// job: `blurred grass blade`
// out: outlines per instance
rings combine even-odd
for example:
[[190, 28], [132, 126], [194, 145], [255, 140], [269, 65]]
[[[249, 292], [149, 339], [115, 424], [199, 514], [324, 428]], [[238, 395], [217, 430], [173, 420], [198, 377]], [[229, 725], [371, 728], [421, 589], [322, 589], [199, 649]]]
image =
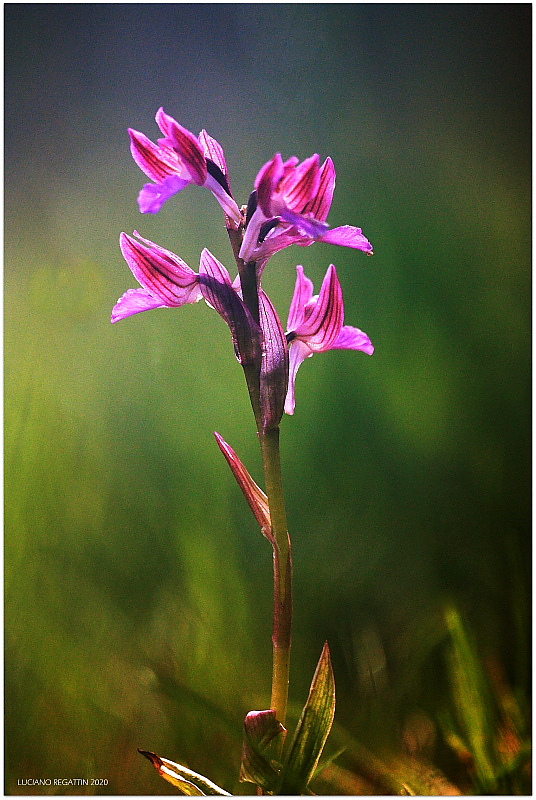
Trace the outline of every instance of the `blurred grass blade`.
[[279, 780], [280, 766], [274, 758], [276, 751], [273, 746], [276, 739], [286, 734], [286, 730], [276, 719], [275, 711], [271, 710], [249, 712], [244, 723], [244, 738], [242, 760], [239, 780], [243, 782], [251, 782], [268, 791], [274, 791]]
[[440, 770], [430, 763], [410, 757], [394, 759], [389, 765], [392, 773], [400, 779], [401, 784], [408, 795], [417, 796], [462, 796], [461, 790], [446, 778]]
[[325, 643], [311, 686], [308, 699], [304, 707], [283, 767], [278, 794], [285, 795], [295, 795], [304, 794], [315, 770], [332, 725], [335, 709], [335, 686], [328, 645]]
[[314, 778], [321, 774], [321, 772], [331, 766], [336, 759], [344, 753], [346, 749], [345, 747], [341, 747], [328, 757], [321, 758], [316, 767], [314, 773], [312, 777]]
[[139, 750], [153, 765], [164, 779], [180, 790], [183, 795], [194, 796], [210, 796], [215, 795], [232, 796], [203, 776], [167, 759], [161, 757], [149, 751]]
[[493, 699], [488, 680], [478, 655], [457, 609], [449, 605], [445, 611], [445, 618], [451, 641], [449, 656], [449, 666], [453, 695], [459, 723], [463, 730], [463, 736], [473, 757], [476, 776], [486, 794], [496, 783], [496, 765], [497, 759], [494, 747], [496, 729]]

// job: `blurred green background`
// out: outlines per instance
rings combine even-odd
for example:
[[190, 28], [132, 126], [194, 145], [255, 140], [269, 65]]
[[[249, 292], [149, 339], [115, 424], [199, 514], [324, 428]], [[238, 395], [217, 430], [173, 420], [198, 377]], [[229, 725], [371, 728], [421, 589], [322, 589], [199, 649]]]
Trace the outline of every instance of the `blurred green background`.
[[[298, 262], [319, 287], [329, 262], [336, 264], [345, 295], [346, 321], [367, 331], [377, 348], [373, 357], [338, 350], [306, 361], [297, 378], [297, 412], [282, 423], [282, 457], [295, 559], [295, 618], [291, 692], [292, 713], [300, 712], [324, 640], [330, 641], [338, 693], [337, 723], [376, 755], [408, 751], [408, 720], [423, 714], [437, 734], [433, 760], [449, 775], [449, 755], [437, 732], [454, 707], [445, 658], [444, 604], [460, 609], [484, 664], [494, 663], [522, 709], [527, 707], [530, 675], [531, 171], [530, 4], [7, 4], [5, 10], [5, 545], [6, 794], [174, 794], [136, 750], [138, 746], [186, 764], [237, 793], [242, 721], [247, 711], [269, 704], [271, 661], [271, 555], [212, 436], [217, 429], [261, 482], [262, 472], [245, 385], [223, 321], [203, 305], [147, 313], [111, 326], [110, 312], [119, 295], [136, 284], [118, 248], [119, 232], [135, 230], [179, 254], [196, 270], [204, 245], [232, 269], [232, 258], [219, 209], [209, 192], [191, 186], [155, 216], [140, 216], [135, 197], [146, 179], [130, 158], [127, 126], [158, 137], [154, 116], [159, 105], [195, 133], [204, 127], [224, 145], [237, 202], [246, 202], [258, 169], [277, 151], [288, 156], [332, 155], [339, 176], [329, 223], [359, 225], [374, 245], [375, 256], [326, 245], [290, 249], [272, 258], [264, 283], [285, 322]], [[109, 781], [105, 787], [27, 787], [19, 780], [92, 777]]]

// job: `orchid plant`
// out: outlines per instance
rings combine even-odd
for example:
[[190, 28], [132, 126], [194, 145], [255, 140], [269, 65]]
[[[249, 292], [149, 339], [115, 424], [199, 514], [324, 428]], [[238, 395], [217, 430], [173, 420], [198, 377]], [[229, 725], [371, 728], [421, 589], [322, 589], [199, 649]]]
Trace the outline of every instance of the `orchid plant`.
[[[239, 207], [232, 194], [223, 147], [203, 129], [197, 137], [159, 108], [155, 118], [163, 136], [155, 143], [139, 131], [129, 130], [132, 156], [139, 167], [152, 180], [141, 188], [138, 199], [140, 212], [156, 214], [170, 198], [191, 184], [208, 188], [221, 206], [237, 270], [235, 279], [206, 247], [202, 252], [197, 273], [177, 255], [137, 234], [120, 234], [120, 249], [140, 287], [128, 290], [113, 308], [112, 322], [152, 309], [178, 307], [203, 300], [229, 325], [236, 356], [244, 371], [262, 455], [266, 492], [259, 487], [230, 445], [216, 432], [215, 437], [263, 533], [273, 547], [274, 584], [273, 664], [270, 708], [246, 715], [240, 780], [256, 784], [259, 794], [306, 794], [332, 724], [335, 706], [335, 690], [328, 646], [324, 646], [305, 706], [292, 738], [287, 740], [285, 728], [288, 698], [292, 616], [292, 554], [284, 501], [279, 444], [280, 423], [284, 412], [294, 414], [296, 374], [307, 357], [333, 349], [351, 349], [373, 354], [371, 339], [358, 328], [344, 324], [344, 306], [342, 290], [335, 266], [329, 265], [318, 294], [300, 264], [285, 331], [276, 310], [262, 286], [263, 271], [274, 254], [293, 245], [308, 246], [316, 242], [326, 242], [372, 254], [372, 246], [359, 227], [348, 225], [331, 229], [327, 222], [335, 186], [335, 168], [330, 157], [321, 164], [317, 153], [301, 162], [294, 156], [285, 161], [278, 152], [259, 171], [247, 205]], [[150, 759], [161, 775], [186, 795], [229, 794], [206, 778], [174, 762], [147, 751], [139, 751]]]

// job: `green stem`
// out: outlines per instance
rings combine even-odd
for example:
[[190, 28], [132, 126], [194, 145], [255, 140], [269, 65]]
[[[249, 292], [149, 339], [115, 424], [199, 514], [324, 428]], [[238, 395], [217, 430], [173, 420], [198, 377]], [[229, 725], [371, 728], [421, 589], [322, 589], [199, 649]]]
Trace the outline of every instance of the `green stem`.
[[[277, 719], [284, 725], [286, 716], [288, 697], [292, 611], [292, 569], [291, 544], [288, 531], [282, 479], [279, 442], [279, 427], [263, 432], [262, 415], [260, 399], [260, 381], [261, 353], [257, 363], [243, 367], [255, 418], [262, 456], [273, 538], [274, 590], [273, 661], [271, 708], [275, 710]], [[255, 320], [259, 323], [259, 287], [255, 262], [245, 263], [238, 255], [243, 234], [243, 227], [236, 230], [228, 230], [240, 277], [243, 301]]]
[[292, 608], [292, 569], [291, 542], [288, 532], [282, 480], [279, 443], [279, 428], [274, 428], [264, 434], [260, 434], [260, 439], [274, 542], [274, 603], [273, 650], [273, 663], [271, 708], [275, 710], [277, 718], [281, 724], [285, 724], [288, 697], [291, 638]]

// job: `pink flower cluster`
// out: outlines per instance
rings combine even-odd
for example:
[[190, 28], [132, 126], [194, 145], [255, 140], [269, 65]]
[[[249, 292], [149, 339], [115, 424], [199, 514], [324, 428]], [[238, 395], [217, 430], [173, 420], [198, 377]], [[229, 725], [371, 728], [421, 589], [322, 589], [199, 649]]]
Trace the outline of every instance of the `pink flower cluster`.
[[[203, 299], [221, 315], [231, 330], [236, 354], [243, 366], [257, 362], [260, 366], [261, 395], [264, 380], [266, 409], [264, 416], [264, 428], [278, 424], [283, 408], [289, 414], [294, 413], [296, 372], [303, 361], [314, 354], [332, 349], [355, 349], [372, 355], [374, 349], [369, 337], [359, 329], [344, 324], [344, 305], [341, 287], [334, 265], [329, 266], [318, 295], [314, 295], [313, 284], [305, 275], [302, 266], [298, 266], [295, 291], [291, 302], [286, 334], [271, 302], [261, 287], [261, 277], [266, 264], [274, 254], [291, 245], [308, 246], [318, 241], [353, 248], [372, 255], [372, 246], [359, 228], [348, 225], [331, 229], [327, 223], [335, 186], [335, 169], [330, 157], [321, 164], [316, 154], [300, 163], [294, 156], [285, 162], [278, 153], [260, 169], [247, 207], [239, 208], [232, 195], [224, 152], [220, 144], [203, 130], [197, 137], [160, 109], [155, 118], [163, 135], [155, 144], [142, 133], [130, 129], [131, 151], [135, 162], [153, 182], [145, 184], [137, 198], [141, 213], [158, 213], [167, 200], [190, 184], [208, 187], [223, 209], [228, 233], [238, 245], [235, 253], [239, 274], [233, 282], [227, 269], [205, 248], [201, 254], [199, 272], [195, 272], [178, 256], [135, 233], [132, 237], [123, 232], [120, 237], [121, 252], [141, 288], [127, 290], [112, 310], [112, 323], [149, 309], [177, 307]], [[240, 278], [241, 269], [254, 267], [257, 283], [258, 308], [254, 309], [243, 300]]]

